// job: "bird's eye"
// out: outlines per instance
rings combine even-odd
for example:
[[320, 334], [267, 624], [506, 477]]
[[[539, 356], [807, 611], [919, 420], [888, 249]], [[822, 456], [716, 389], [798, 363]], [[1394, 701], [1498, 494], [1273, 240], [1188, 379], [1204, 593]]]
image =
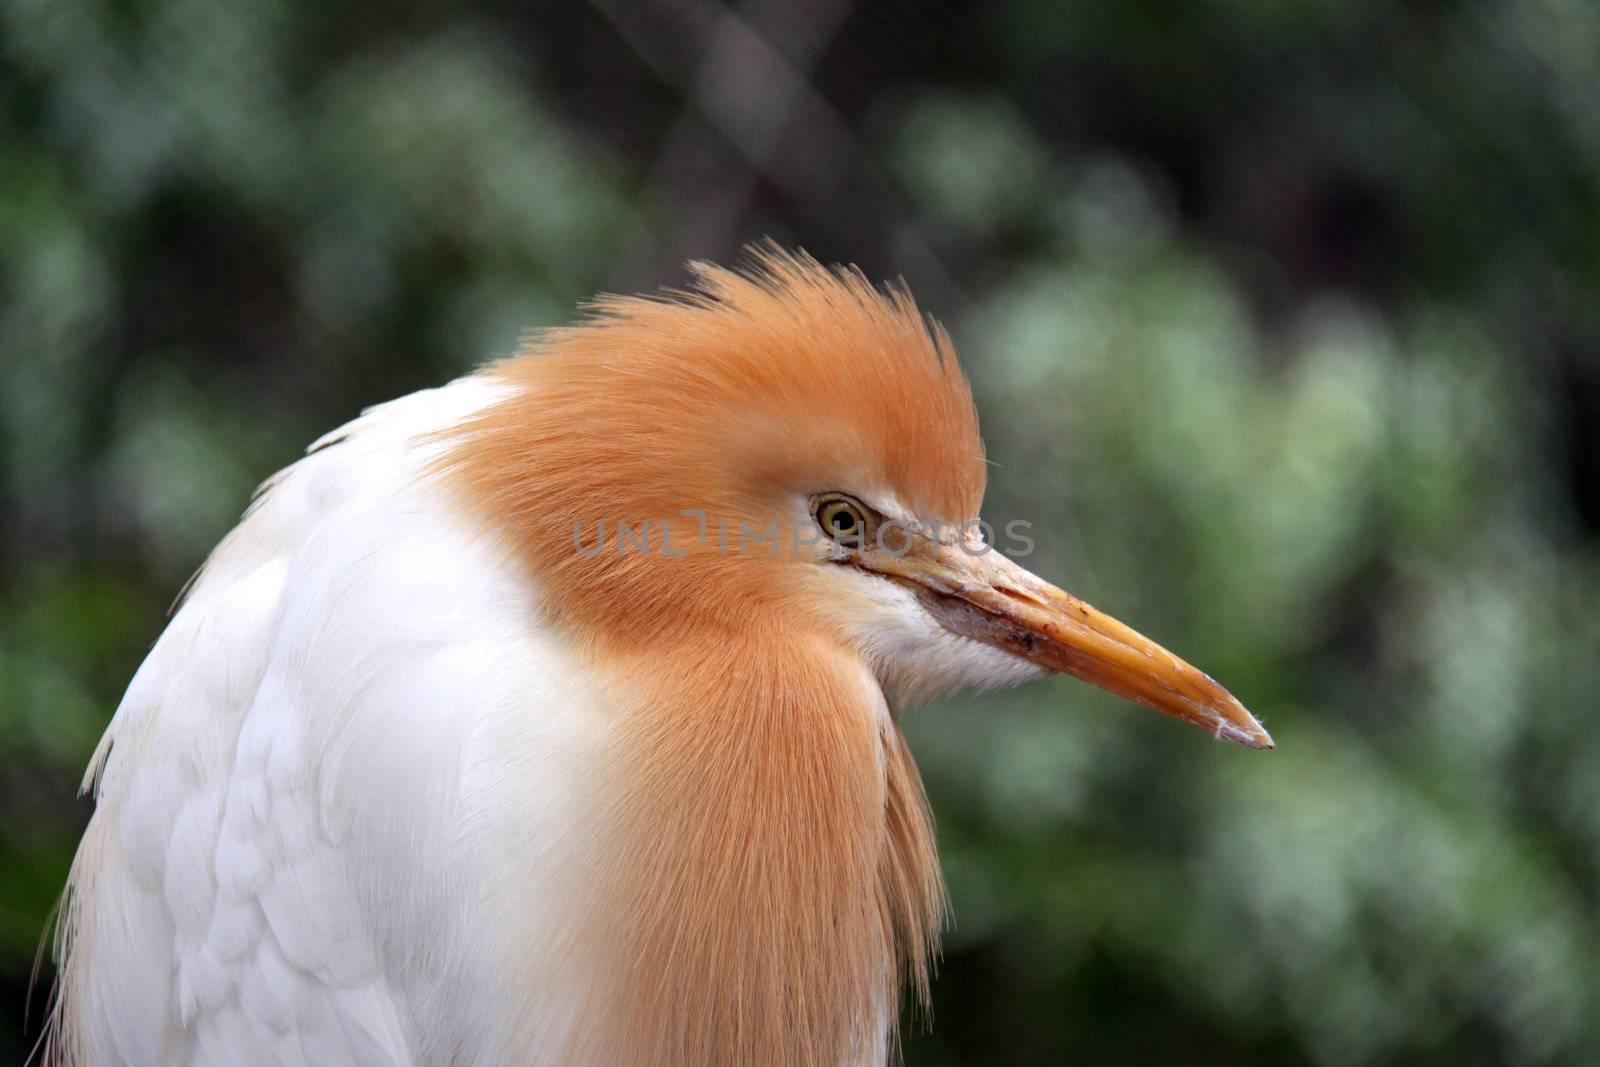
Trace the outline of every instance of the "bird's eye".
[[841, 495], [828, 495], [817, 501], [814, 508], [814, 517], [823, 530], [834, 540], [859, 540], [867, 524], [865, 509], [857, 501]]

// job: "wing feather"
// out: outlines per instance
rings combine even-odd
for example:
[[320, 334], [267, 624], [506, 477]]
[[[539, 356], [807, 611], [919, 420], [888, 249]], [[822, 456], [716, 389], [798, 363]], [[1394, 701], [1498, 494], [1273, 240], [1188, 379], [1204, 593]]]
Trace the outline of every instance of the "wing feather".
[[210, 559], [128, 690], [85, 776], [98, 805], [74, 864], [58, 946], [62, 984], [48, 1058], [57, 1064], [257, 1064], [394, 1067], [437, 1061], [429, 1040], [463, 1051], [462, 1038], [432, 1039], [417, 1015], [449, 1010], [442, 977], [466, 944], [457, 864], [448, 852], [460, 839], [462, 773], [474, 718], [507, 641], [489, 628], [503, 575], [421, 476], [432, 432], [480, 408], [495, 395], [484, 379], [468, 380], [382, 406], [318, 442], [308, 456], [272, 479]]

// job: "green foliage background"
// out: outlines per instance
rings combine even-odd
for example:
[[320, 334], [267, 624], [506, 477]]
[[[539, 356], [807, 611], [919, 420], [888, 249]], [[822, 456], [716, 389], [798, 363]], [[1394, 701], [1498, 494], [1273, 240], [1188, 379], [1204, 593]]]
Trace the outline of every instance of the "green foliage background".
[[686, 258], [726, 259], [763, 234], [910, 284], [955, 333], [977, 390], [992, 461], [989, 515], [1035, 523], [1034, 568], [1170, 645], [1226, 682], [1274, 731], [1277, 752], [1245, 753], [1066, 681], [941, 704], [906, 717], [936, 808], [955, 912], [931, 1032], [911, 1031], [908, 1063], [1575, 1063], [1600, 1061], [1600, 13], [1588, 0], [1007, 0], [953, 7], [843, 0], [423, 6], [269, 0], [3, 0], [0, 30], [0, 1060], [20, 1062], [38, 1028], [44, 984], [24, 1020], [31, 965], [87, 810], [75, 780], [173, 596], [261, 479], [358, 409], [509, 353], [525, 328], [565, 321], [591, 292], [683, 283]]

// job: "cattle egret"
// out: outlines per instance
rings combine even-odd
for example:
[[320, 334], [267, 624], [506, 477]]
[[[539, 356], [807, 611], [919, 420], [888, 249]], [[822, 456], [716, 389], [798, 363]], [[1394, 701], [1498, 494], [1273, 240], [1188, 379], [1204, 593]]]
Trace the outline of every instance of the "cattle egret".
[[925, 795], [896, 720], [902, 705], [957, 688], [1003, 686], [1062, 671], [1251, 748], [1273, 743], [1253, 717], [1208, 675], [994, 551], [976, 523], [986, 472], [970, 391], [943, 330], [922, 317], [906, 293], [768, 246], [741, 271], [698, 265], [692, 292], [600, 300], [586, 321], [541, 335], [519, 357], [367, 411], [264, 485], [238, 526], [213, 552], [129, 687], [85, 777], [98, 802], [73, 866], [59, 941], [60, 985], [48, 1055], [59, 1065], [881, 1065], [891, 1053], [902, 987], [925, 998], [944, 898]]

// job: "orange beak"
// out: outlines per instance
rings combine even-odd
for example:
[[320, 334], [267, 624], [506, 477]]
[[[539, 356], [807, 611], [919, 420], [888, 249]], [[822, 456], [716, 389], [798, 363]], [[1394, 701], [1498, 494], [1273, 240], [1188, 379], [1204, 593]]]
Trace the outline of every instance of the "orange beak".
[[1251, 748], [1273, 748], [1273, 739], [1245, 707], [1217, 682], [1150, 639], [1015, 564], [998, 551], [964, 543], [942, 543], [917, 536], [900, 555], [883, 549], [860, 551], [853, 559], [855, 565], [911, 586], [934, 615], [948, 630], [1004, 649], [1051, 670], [1066, 673], [1132, 701], [1200, 727], [1220, 738]]

